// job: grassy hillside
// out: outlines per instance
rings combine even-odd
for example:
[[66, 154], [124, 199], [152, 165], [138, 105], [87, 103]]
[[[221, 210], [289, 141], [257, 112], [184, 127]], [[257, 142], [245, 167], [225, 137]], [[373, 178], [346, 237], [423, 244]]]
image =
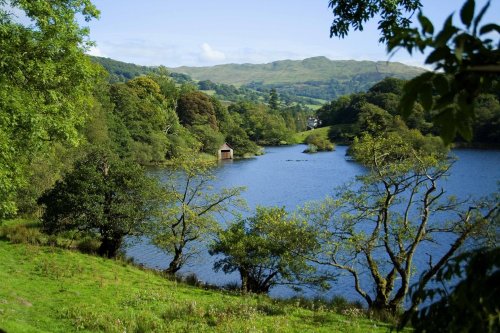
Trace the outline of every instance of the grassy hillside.
[[347, 81], [357, 75], [371, 73], [375, 73], [402, 78], [407, 78], [415, 76], [423, 72], [422, 68], [408, 66], [400, 63], [380, 61], [376, 62], [370, 61], [339, 60], [333, 61], [325, 57], [315, 57], [302, 60], [287, 60], [277, 61], [266, 64], [230, 64], [207, 67], [183, 67], [171, 68], [172, 71], [186, 74], [197, 80], [210, 80], [214, 82], [221, 83], [232, 84], [238, 86], [255, 82], [260, 82], [264, 84], [291, 83], [295, 83], [313, 81], [327, 81], [333, 78], [342, 81]]
[[243, 296], [228, 292], [207, 290], [168, 280], [157, 273], [143, 270], [122, 262], [105, 259], [58, 248], [20, 244], [12, 244], [3, 239], [0, 243], [0, 280], [2, 284], [0, 291], [0, 331], [13, 332], [71, 332], [75, 331], [126, 332], [380, 332], [387, 331], [387, 326], [362, 317], [357, 309], [345, 309], [343, 315], [339, 315], [330, 308], [311, 303], [307, 307], [295, 302], [276, 301], [263, 296]]
[[310, 135], [314, 134], [318, 134], [325, 139], [328, 139], [328, 132], [330, 128], [330, 126], [318, 128], [315, 129], [302, 132], [296, 133], [294, 137], [295, 141], [296, 142], [300, 143], [304, 143], [306, 138]]

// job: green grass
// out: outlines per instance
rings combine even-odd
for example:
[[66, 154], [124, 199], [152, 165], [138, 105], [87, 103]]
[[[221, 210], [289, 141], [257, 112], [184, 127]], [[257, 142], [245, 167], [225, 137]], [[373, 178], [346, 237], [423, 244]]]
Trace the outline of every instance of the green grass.
[[358, 311], [348, 311], [341, 315], [326, 307], [316, 306], [306, 308], [290, 301], [286, 302], [274, 300], [264, 296], [243, 296], [229, 292], [206, 290], [169, 280], [155, 272], [144, 270], [123, 262], [101, 258], [55, 247], [13, 244], [0, 239], [0, 280], [2, 284], [0, 291], [0, 328], [8, 332], [164, 332], [387, 332], [388, 326], [366, 318]]
[[294, 137], [295, 142], [302, 143], [304, 143], [306, 138], [310, 135], [313, 134], [319, 134], [326, 139], [328, 139], [328, 132], [330, 128], [330, 126], [326, 126], [328, 127], [323, 127], [314, 129], [312, 130], [301, 132], [295, 134]]

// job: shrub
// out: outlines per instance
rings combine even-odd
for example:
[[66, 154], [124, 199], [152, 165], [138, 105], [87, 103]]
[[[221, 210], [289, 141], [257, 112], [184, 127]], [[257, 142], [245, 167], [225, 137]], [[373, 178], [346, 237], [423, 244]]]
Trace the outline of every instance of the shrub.
[[[309, 147], [313, 146], [317, 146], [317, 151], [333, 151], [334, 149], [334, 144], [332, 143], [326, 138], [318, 133], [315, 133], [308, 136], [307, 137], [305, 141], [309, 146]], [[312, 152], [314, 151], [309, 151]]]
[[101, 243], [100, 241], [94, 238], [88, 237], [87, 237], [77, 242], [76, 248], [77, 248], [80, 252], [88, 254], [97, 254]]
[[15, 244], [22, 244], [39, 245], [45, 243], [45, 236], [38, 229], [34, 227], [21, 224], [16, 225], [8, 226], [3, 226], [0, 230], [0, 237], [5, 239]]

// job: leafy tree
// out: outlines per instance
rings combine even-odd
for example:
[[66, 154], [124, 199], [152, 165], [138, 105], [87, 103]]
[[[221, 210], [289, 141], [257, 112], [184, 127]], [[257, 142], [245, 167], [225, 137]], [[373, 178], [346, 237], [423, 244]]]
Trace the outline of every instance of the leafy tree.
[[[80, 139], [77, 129], [85, 120], [87, 111], [90, 106], [92, 81], [98, 72], [85, 55], [83, 51], [90, 46], [87, 29], [79, 27], [76, 15], [81, 14], [87, 20], [97, 17], [99, 13], [89, 0], [64, 0], [42, 1], [18, 0], [0, 0], [0, 219], [17, 212], [14, 200], [17, 190], [26, 186], [27, 167], [32, 156], [47, 149], [55, 140], [76, 145]], [[14, 13], [25, 15], [28, 23], [23, 24]]]
[[311, 225], [317, 226], [322, 248], [315, 259], [317, 263], [327, 265], [352, 276], [355, 290], [365, 299], [370, 309], [396, 312], [408, 293], [412, 276], [415, 269], [414, 262], [419, 250], [432, 243], [442, 249], [440, 257], [429, 257], [429, 274], [419, 281], [424, 287], [442, 266], [472, 237], [479, 236], [482, 231], [492, 226], [491, 221], [492, 215], [498, 208], [498, 203], [485, 201], [475, 203], [459, 201], [453, 198], [445, 199], [445, 190], [439, 187], [439, 181], [446, 176], [450, 166], [444, 153], [438, 153], [423, 144], [418, 131], [408, 131], [406, 138], [395, 132], [390, 132], [378, 137], [366, 135], [353, 143], [352, 155], [370, 169], [369, 173], [359, 177], [357, 182], [340, 189], [337, 197], [306, 209]]
[[334, 144], [332, 143], [326, 138], [322, 135], [318, 133], [314, 133], [316, 134], [311, 134], [306, 137], [305, 142], [310, 147], [303, 152], [329, 151], [335, 150], [334, 149]]
[[156, 193], [156, 182], [145, 175], [143, 170], [135, 164], [114, 158], [111, 153], [98, 149], [90, 152], [83, 158], [75, 163], [74, 169], [63, 176], [62, 180], [58, 181], [53, 188], [44, 193], [38, 201], [45, 209], [42, 219], [43, 229], [50, 233], [55, 233], [68, 230], [77, 230], [90, 233], [96, 233], [102, 242], [98, 251], [101, 256], [115, 257], [126, 235], [142, 235], [144, 227], [155, 213], [158, 203]]
[[[475, 14], [475, 0], [466, 0], [460, 11], [460, 18], [463, 28], [453, 25], [453, 12], [445, 22], [442, 30], [436, 33], [432, 22], [419, 11], [418, 19], [421, 29], [411, 27], [411, 16], [422, 6], [418, 0], [381, 1], [359, 0], [354, 2], [341, 0], [330, 0], [330, 4], [336, 17], [331, 27], [331, 36], [345, 37], [351, 25], [357, 30], [363, 30], [363, 23], [373, 18], [376, 13], [380, 14], [379, 28], [382, 34], [381, 41], [387, 43], [389, 53], [401, 48], [406, 49], [410, 54], [415, 51], [423, 52], [430, 49], [430, 53], [426, 60], [426, 64], [434, 66], [436, 72], [427, 72], [409, 81], [405, 86], [399, 107], [407, 117], [412, 111], [415, 101], [419, 99], [425, 110], [435, 110], [434, 123], [440, 127], [440, 135], [446, 143], [450, 143], [458, 133], [467, 140], [472, 140], [472, 125], [475, 114], [474, 109], [474, 101], [481, 92], [487, 92], [492, 86], [494, 80], [498, 79], [499, 53], [500, 40], [494, 41], [492, 33], [500, 31], [500, 26], [494, 23], [490, 23], [480, 26], [481, 21], [490, 4], [489, 1]], [[437, 98], [433, 96], [434, 92], [438, 93]]]
[[271, 110], [278, 110], [279, 106], [279, 99], [278, 94], [275, 88], [272, 88], [269, 94], [269, 99], [268, 103]]
[[212, 155], [216, 154], [218, 150], [224, 142], [224, 135], [221, 133], [215, 130], [209, 125], [195, 125], [190, 127], [191, 131], [201, 144], [201, 151]]
[[214, 215], [230, 210], [233, 206], [242, 204], [239, 195], [244, 188], [234, 188], [213, 190], [214, 177], [212, 173], [213, 163], [197, 159], [195, 154], [188, 154], [181, 157], [173, 159], [167, 183], [164, 188], [164, 194], [166, 203], [162, 210], [162, 216], [156, 220], [150, 225], [149, 232], [152, 243], [173, 256], [166, 270], [167, 274], [174, 274], [187, 262], [199, 253], [198, 245], [202, 242], [207, 240], [207, 235], [216, 231], [219, 225]]
[[476, 112], [476, 116], [473, 130], [474, 136], [472, 141], [475, 143], [487, 143], [496, 145], [500, 145], [500, 102], [496, 96], [492, 94], [482, 94], [476, 100], [475, 110]]
[[366, 22], [379, 15], [380, 19], [378, 23], [378, 28], [381, 32], [380, 42], [388, 42], [402, 30], [409, 28], [412, 22], [411, 18], [416, 11], [421, 8], [421, 4], [419, 0], [398, 0], [394, 1], [372, 0], [357, 0], [353, 1], [345, 0], [330, 0], [329, 5], [332, 9], [335, 17], [330, 29], [330, 37], [336, 36], [343, 38], [347, 36], [351, 26], [356, 30], [362, 31]]
[[[460, 254], [451, 260], [438, 271], [434, 279], [438, 284], [443, 285], [455, 284], [449, 292], [440, 288], [433, 288], [426, 290], [417, 290], [412, 294], [412, 298], [432, 301], [438, 295], [439, 299], [417, 311], [411, 309], [406, 312], [400, 325], [401, 330], [411, 317], [412, 326], [416, 332], [497, 332], [500, 328], [500, 319], [498, 315], [498, 300], [500, 296], [500, 248], [484, 248]], [[460, 280], [456, 284], [456, 279]]]
[[386, 111], [370, 103], [365, 103], [360, 109], [360, 113], [358, 114], [358, 118], [357, 125], [360, 131], [363, 132], [368, 133], [372, 135], [376, 135], [385, 132], [389, 127], [392, 121], [392, 116]]
[[226, 273], [238, 271], [241, 278], [241, 287], [243, 292], [267, 293], [272, 286], [287, 284], [295, 285], [307, 282], [315, 269], [307, 263], [305, 254], [311, 254], [317, 247], [316, 239], [314, 233], [309, 230], [306, 223], [289, 216], [285, 209], [276, 207], [268, 208], [258, 207], [255, 216], [237, 222], [229, 226], [226, 230], [219, 232], [216, 240], [210, 247], [210, 255], [224, 254], [224, 258], [218, 260], [213, 264], [216, 271], [222, 270]]
[[209, 124], [213, 129], [218, 130], [214, 107], [209, 97], [204, 93], [194, 90], [196, 91], [189, 91], [181, 95], [178, 101], [177, 109], [176, 110], [182, 125], [187, 126], [198, 124], [201, 125]]
[[151, 77], [139, 77], [129, 81], [125, 84], [121, 83], [111, 86], [110, 96], [114, 104], [111, 129], [119, 132], [112, 135], [120, 151], [125, 150], [121, 155], [130, 156], [136, 161], [142, 164], [164, 162], [170, 145], [168, 134], [179, 130], [179, 121], [173, 107], [174, 101], [166, 99], [161, 89], [166, 89], [167, 82], [162, 82], [162, 78], [158, 75], [154, 78], [160, 82], [161, 86]]

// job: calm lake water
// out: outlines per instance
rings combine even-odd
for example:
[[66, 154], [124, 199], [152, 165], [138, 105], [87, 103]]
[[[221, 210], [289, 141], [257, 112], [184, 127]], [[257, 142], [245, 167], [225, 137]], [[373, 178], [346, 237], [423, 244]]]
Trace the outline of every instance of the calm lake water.
[[[309, 201], [320, 200], [333, 193], [336, 187], [352, 180], [367, 171], [357, 163], [345, 159], [346, 146], [338, 146], [335, 152], [329, 152], [313, 154], [304, 154], [305, 145], [280, 147], [267, 147], [265, 155], [251, 159], [222, 162], [216, 172], [218, 187], [246, 186], [246, 190], [242, 196], [247, 202], [251, 213], [256, 206], [283, 206], [292, 211]], [[461, 149], [452, 151], [458, 159], [451, 169], [451, 176], [442, 184], [449, 194], [454, 194], [460, 198], [472, 197], [479, 198], [497, 190], [500, 179], [500, 150], [483, 150]], [[167, 266], [169, 257], [155, 247], [149, 244], [146, 238], [133, 242], [126, 250], [128, 256], [133, 257], [136, 262], [152, 268], [162, 269]], [[214, 273], [212, 269], [214, 258], [207, 253], [189, 266], [182, 269], [181, 273], [195, 273], [202, 280], [211, 283], [221, 285], [231, 282], [239, 282], [239, 274]], [[346, 277], [340, 279], [328, 293], [319, 293], [323, 296], [340, 295], [352, 300], [359, 299], [353, 288], [351, 279]], [[271, 297], [291, 297], [296, 293], [288, 288], [278, 287], [271, 290]], [[317, 292], [313, 290], [303, 290], [305, 296], [314, 296]], [[155, 170], [150, 173], [160, 178], [165, 171]]]

